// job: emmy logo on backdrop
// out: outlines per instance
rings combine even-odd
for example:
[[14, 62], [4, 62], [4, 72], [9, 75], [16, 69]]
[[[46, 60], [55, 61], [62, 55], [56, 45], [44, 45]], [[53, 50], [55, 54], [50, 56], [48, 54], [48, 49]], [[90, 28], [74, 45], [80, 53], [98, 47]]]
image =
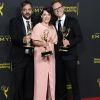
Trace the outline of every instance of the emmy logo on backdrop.
[[3, 11], [2, 11], [4, 7], [4, 3], [1, 3], [0, 1], [0, 16], [3, 16]]
[[8, 94], [7, 94], [9, 90], [9, 87], [4, 85], [2, 85], [1, 87], [1, 91], [2, 90], [5, 97], [7, 98], [8, 96]]
[[[60, 30], [63, 35], [63, 40], [67, 39], [68, 36], [70, 31], [70, 28], [65, 29], [67, 28], [63, 26], [63, 28], [62, 26]], [[61, 47], [60, 45], [59, 51], [64, 52], [68, 52], [68, 47], [66, 45], [66, 48], [63, 44]]]
[[[46, 29], [45, 31], [44, 29], [43, 35], [41, 37], [42, 40], [46, 42], [47, 46], [48, 46], [47, 40], [49, 32], [50, 31]], [[44, 57], [51, 55], [52, 55], [52, 51], [48, 50], [47, 51], [47, 47], [43, 47], [45, 48], [45, 51], [41, 52], [41, 56]]]

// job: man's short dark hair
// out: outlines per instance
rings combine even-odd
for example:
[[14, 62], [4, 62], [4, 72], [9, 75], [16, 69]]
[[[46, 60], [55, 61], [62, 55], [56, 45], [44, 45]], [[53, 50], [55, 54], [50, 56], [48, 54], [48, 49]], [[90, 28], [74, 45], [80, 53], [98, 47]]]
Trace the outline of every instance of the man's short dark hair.
[[53, 1], [51, 5], [53, 6], [55, 3], [60, 3], [63, 7], [63, 3], [61, 1], [57, 0], [55, 1]]
[[32, 8], [32, 3], [31, 2], [26, 0], [27, 1], [23, 1], [20, 5], [20, 10], [22, 10], [24, 6], [26, 6], [28, 3]]

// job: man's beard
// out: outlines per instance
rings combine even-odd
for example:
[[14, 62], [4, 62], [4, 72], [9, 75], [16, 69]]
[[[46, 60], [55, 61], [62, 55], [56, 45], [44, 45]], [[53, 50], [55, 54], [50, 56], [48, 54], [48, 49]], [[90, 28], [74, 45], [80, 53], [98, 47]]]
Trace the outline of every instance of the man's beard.
[[[31, 14], [27, 14], [22, 16], [27, 20], [29, 20], [31, 18]], [[28, 15], [28, 16], [27, 17], [27, 15]]]

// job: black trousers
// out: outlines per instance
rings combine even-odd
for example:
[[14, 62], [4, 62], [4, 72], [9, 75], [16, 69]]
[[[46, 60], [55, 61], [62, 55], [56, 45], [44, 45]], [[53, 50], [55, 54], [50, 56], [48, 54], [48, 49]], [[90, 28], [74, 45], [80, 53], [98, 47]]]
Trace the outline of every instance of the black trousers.
[[25, 55], [25, 56], [22, 62], [13, 66], [14, 68], [14, 73], [13, 71], [14, 75], [14, 84], [15, 82], [14, 87], [14, 100], [33, 100], [33, 96], [34, 92], [33, 94], [34, 88], [34, 77], [33, 72], [34, 74], [33, 61], [33, 57], [29, 55]]
[[59, 58], [56, 59], [57, 63], [56, 61], [56, 100], [67, 100], [67, 90], [66, 89], [67, 77], [69, 77], [72, 87], [73, 99], [74, 100], [80, 100], [79, 88], [78, 84], [77, 69], [77, 60], [67, 60], [61, 59], [61, 56], [59, 60]]

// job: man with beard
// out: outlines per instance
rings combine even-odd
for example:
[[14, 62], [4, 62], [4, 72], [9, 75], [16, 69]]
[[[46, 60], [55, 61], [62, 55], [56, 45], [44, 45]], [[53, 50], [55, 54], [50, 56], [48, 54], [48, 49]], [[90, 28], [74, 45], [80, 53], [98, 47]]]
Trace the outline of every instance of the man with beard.
[[[30, 39], [30, 34], [28, 34], [28, 30], [30, 26], [31, 27], [34, 26], [36, 21], [33, 17], [32, 10], [32, 4], [28, 1], [23, 1], [20, 6], [21, 14], [21, 15], [10, 20], [10, 22], [9, 29], [12, 42], [12, 48], [11, 55], [12, 63], [12, 67], [14, 71], [14, 82], [15, 84], [14, 91], [15, 89], [14, 94], [14, 100], [33, 100], [33, 89], [34, 91], [33, 86], [33, 57], [32, 48], [28, 47], [25, 47], [25, 44], [32, 39]], [[31, 42], [30, 43], [31, 45]]]

